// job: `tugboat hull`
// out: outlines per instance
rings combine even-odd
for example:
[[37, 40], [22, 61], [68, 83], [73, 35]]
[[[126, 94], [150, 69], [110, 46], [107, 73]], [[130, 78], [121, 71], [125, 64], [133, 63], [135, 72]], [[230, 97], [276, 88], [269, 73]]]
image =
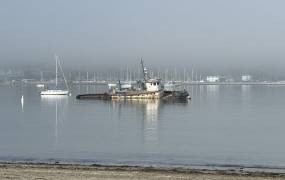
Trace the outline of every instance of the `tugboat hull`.
[[104, 100], [118, 100], [122, 99], [122, 100], [141, 99], [154, 99], [173, 100], [178, 100], [189, 99], [189, 95], [187, 91], [166, 91], [150, 92], [144, 91], [146, 92], [137, 91], [133, 91], [135, 92], [121, 92], [113, 93], [93, 94], [84, 94], [76, 96], [77, 99], [81, 100], [88, 99], [93, 100], [91, 99]]
[[136, 91], [132, 92], [122, 92], [111, 94], [110, 93], [111, 99], [159, 99], [163, 96], [163, 92], [162, 91], [152, 92], [142, 91], [144, 92], [139, 91]]

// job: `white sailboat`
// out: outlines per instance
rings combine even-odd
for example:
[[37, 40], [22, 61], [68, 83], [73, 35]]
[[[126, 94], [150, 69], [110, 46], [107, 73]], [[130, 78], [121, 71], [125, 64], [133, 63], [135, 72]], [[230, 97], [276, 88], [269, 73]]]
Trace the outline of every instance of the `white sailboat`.
[[55, 55], [56, 63], [56, 88], [54, 89], [41, 91], [41, 95], [69, 95], [69, 91], [67, 90], [62, 90], [58, 89], [58, 65], [59, 65], [61, 72], [62, 72], [66, 87], [67, 87], [68, 90], [68, 87], [67, 82], [64, 75], [60, 62], [58, 61], [58, 57], [59, 56]]

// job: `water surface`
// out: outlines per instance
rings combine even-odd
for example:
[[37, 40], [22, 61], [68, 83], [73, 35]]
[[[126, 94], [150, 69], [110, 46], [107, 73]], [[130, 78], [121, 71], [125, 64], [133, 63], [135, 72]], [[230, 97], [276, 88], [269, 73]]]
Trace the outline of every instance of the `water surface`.
[[[37, 88], [33, 85], [0, 85], [0, 160], [37, 160], [42, 161], [51, 160], [71, 162], [85, 162], [106, 164], [151, 165], [177, 166], [184, 165], [217, 165], [285, 167], [285, 146], [284, 142], [285, 132], [285, 86], [223, 86], [211, 85], [186, 87], [193, 99], [185, 103], [163, 102], [155, 100], [117, 101], [79, 101], [75, 99], [75, 94], [91, 92], [101, 92], [105, 90], [105, 86], [72, 86], [72, 97], [41, 97]], [[21, 105], [21, 98], [24, 94], [24, 106]]]

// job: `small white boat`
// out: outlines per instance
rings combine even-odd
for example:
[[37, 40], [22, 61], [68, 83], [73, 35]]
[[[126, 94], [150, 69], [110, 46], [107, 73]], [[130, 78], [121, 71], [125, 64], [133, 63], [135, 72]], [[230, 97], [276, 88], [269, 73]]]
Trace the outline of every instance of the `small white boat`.
[[132, 88], [132, 84], [129, 82], [125, 82], [121, 84], [121, 88], [124, 89], [131, 89]]
[[126, 82], [113, 83], [109, 83], [108, 85], [108, 89], [110, 90], [118, 88], [125, 89], [132, 89], [133, 86], [131, 82], [130, 81], [126, 81]]
[[42, 95], [69, 95], [69, 91], [65, 90], [44, 90], [46, 91], [42, 91], [41, 94]]
[[117, 86], [117, 84], [115, 83], [108, 83], [108, 88], [111, 89], [118, 87]]
[[41, 88], [42, 88], [46, 85], [42, 84], [37, 84], [36, 87]]
[[51, 90], [47, 90], [41, 91], [41, 95], [54, 95], [52, 96], [57, 95], [69, 95], [69, 91], [67, 90], [62, 90], [58, 89], [58, 64], [59, 66], [61, 71], [65, 82], [65, 84], [68, 90], [67, 80], [66, 82], [66, 80], [61, 66], [59, 62], [58, 63], [58, 59], [57, 55], [55, 55], [56, 63], [56, 88]]

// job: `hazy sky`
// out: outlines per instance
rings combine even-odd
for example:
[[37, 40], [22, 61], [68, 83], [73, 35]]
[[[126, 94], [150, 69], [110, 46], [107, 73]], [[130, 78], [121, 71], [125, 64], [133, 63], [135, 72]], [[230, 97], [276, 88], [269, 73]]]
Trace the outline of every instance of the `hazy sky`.
[[140, 57], [143, 57], [148, 64], [158, 67], [163, 62], [165, 67], [205, 68], [218, 70], [227, 68], [256, 69], [268, 69], [280, 71], [285, 67], [285, 0], [136, 0], [0, 0], [0, 64], [28, 64], [36, 62], [45, 65], [53, 64], [53, 54], [56, 53], [63, 57], [63, 63], [65, 67], [82, 68], [111, 68], [121, 66], [126, 64], [135, 65]]

